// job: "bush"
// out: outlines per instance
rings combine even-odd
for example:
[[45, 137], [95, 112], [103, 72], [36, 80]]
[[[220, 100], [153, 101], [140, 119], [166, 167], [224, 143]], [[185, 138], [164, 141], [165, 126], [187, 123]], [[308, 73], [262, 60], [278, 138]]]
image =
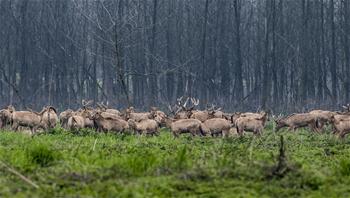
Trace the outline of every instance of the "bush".
[[27, 149], [27, 157], [30, 162], [34, 164], [38, 165], [42, 167], [46, 167], [52, 165], [54, 161], [55, 161], [59, 158], [59, 154], [48, 146], [48, 145], [40, 143], [32, 146]]
[[350, 160], [346, 159], [341, 159], [339, 165], [339, 170], [340, 174], [344, 175], [345, 176], [349, 176], [350, 174]]

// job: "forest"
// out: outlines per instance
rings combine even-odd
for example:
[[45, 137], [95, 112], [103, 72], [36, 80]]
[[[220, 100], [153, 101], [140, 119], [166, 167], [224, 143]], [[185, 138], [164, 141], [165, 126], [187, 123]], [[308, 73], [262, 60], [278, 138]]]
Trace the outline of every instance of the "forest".
[[44, 105], [52, 105], [61, 110], [68, 107], [74, 108], [80, 106], [83, 99], [103, 102], [114, 108], [133, 106], [141, 110], [154, 106], [164, 108], [182, 96], [199, 98], [202, 109], [209, 104], [214, 104], [229, 110], [238, 110], [254, 111], [261, 109], [282, 113], [306, 111], [315, 108], [338, 109], [341, 105], [349, 103], [350, 85], [350, 4], [348, 0], [175, 0], [54, 0], [50, 1], [20, 0], [1, 0], [0, 5], [0, 106], [10, 105], [40, 109]]

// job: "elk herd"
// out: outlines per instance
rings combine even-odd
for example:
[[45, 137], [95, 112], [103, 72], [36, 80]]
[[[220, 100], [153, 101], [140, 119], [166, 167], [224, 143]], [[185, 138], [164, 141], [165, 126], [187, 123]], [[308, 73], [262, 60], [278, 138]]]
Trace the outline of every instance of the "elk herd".
[[11, 105], [0, 111], [0, 128], [9, 128], [15, 131], [22, 129], [29, 129], [32, 135], [39, 130], [46, 131], [55, 128], [59, 123], [62, 128], [75, 132], [85, 128], [89, 128], [101, 132], [130, 133], [144, 135], [158, 135], [160, 127], [166, 127], [170, 129], [174, 137], [178, 137], [180, 134], [189, 133], [193, 136], [218, 136], [227, 137], [237, 134], [241, 136], [246, 132], [252, 132], [256, 135], [261, 135], [268, 120], [274, 118], [276, 132], [285, 127], [294, 132], [297, 128], [308, 127], [312, 132], [321, 133], [327, 125], [331, 126], [334, 134], [340, 135], [338, 137], [344, 138], [346, 134], [350, 132], [350, 105], [344, 106], [346, 111], [338, 112], [334, 111], [314, 110], [307, 113], [296, 113], [282, 117], [274, 117], [265, 112], [254, 113], [250, 112], [243, 113], [239, 112], [230, 113], [224, 112], [214, 106], [208, 107], [204, 110], [197, 110], [196, 108], [199, 104], [199, 100], [194, 98], [186, 98], [182, 97], [177, 99], [177, 103], [173, 106], [169, 105], [169, 115], [153, 107], [147, 112], [136, 112], [132, 106], [122, 111], [109, 108], [102, 103], [97, 103], [95, 109], [92, 106], [93, 101], [82, 101], [82, 107], [75, 111], [70, 109], [64, 111], [58, 114], [57, 110], [51, 106], [46, 106], [39, 112], [28, 109], [24, 111], [18, 111]]

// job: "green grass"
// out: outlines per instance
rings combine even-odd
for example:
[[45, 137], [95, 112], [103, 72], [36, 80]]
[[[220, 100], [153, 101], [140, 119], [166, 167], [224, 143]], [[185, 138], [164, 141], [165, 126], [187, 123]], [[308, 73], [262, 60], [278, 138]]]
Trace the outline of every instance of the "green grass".
[[[350, 197], [350, 139], [341, 140], [327, 133], [319, 135], [313, 134], [306, 130], [300, 130], [296, 133], [282, 131], [275, 135], [270, 124], [261, 137], [255, 137], [250, 134], [240, 137], [234, 137], [225, 139], [207, 137], [203, 138], [184, 135], [175, 140], [168, 130], [163, 130], [159, 137], [146, 137], [126, 135], [104, 134], [99, 134], [88, 131], [72, 134], [60, 129], [54, 130], [48, 134], [31, 137], [25, 134], [4, 131], [0, 132], [0, 161], [6, 164], [0, 164], [0, 197]], [[287, 161], [290, 171], [279, 177], [272, 176], [272, 169], [276, 166], [280, 143], [279, 138], [280, 134], [284, 135]], [[10, 171], [6, 165], [20, 173], [39, 186], [38, 190]]]

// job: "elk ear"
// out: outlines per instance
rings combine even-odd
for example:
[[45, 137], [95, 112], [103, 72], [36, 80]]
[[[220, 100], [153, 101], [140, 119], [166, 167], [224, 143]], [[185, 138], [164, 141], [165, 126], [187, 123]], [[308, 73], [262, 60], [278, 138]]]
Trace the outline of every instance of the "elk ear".
[[54, 107], [50, 106], [49, 105], [49, 110], [51, 110], [55, 112], [56, 114], [57, 112], [57, 111]]

